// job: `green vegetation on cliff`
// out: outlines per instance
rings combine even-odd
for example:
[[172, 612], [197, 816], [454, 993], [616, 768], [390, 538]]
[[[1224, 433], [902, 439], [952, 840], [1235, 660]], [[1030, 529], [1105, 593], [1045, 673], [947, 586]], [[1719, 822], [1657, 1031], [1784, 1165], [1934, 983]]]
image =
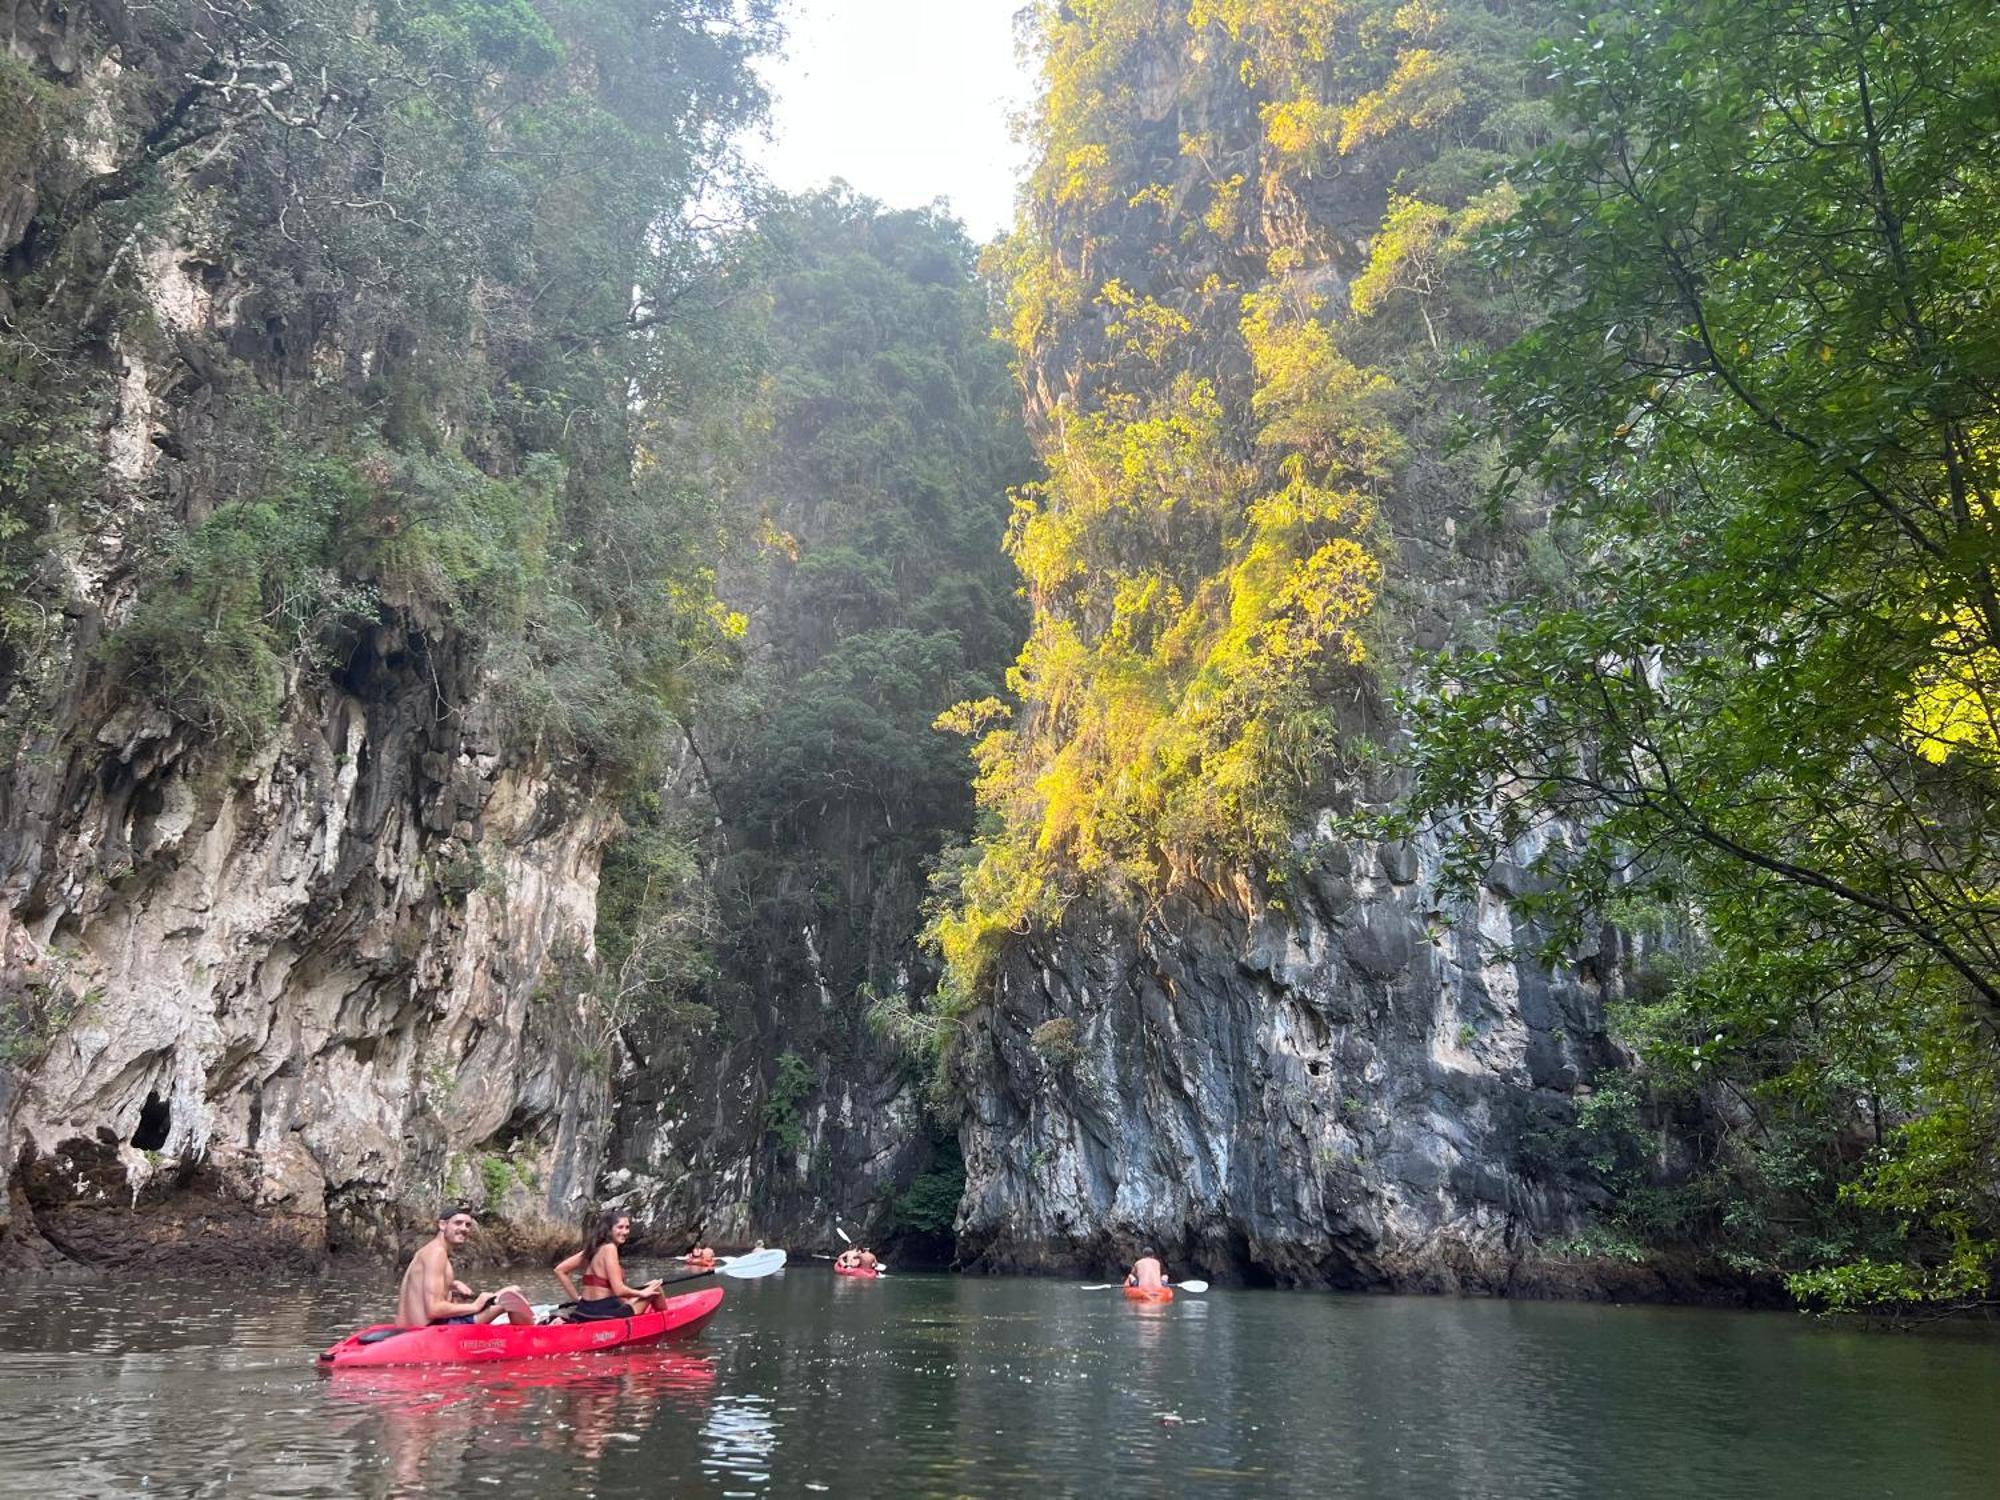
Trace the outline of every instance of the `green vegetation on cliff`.
[[[1609, 918], [1647, 937], [1617, 1023], [1641, 1064], [1550, 1136], [1523, 1135], [1521, 1161], [1616, 1193], [1604, 1242], [1698, 1250], [1832, 1306], [1980, 1297], [1996, 1244], [1996, 734], [1996, 399], [1994, 115], [2000, 63], [1985, 6], [1857, 0], [1825, 9], [1716, 0], [1646, 10], [1319, 0], [1068, 0], [1037, 11], [1044, 87], [1021, 229], [992, 256], [1047, 479], [1020, 492], [1008, 541], [1035, 613], [1006, 701], [967, 701], [943, 722], [978, 739], [981, 836], [948, 870], [929, 934], [949, 965], [941, 1021], [975, 1000], [994, 955], [1086, 894], [1148, 897], [1248, 876], [1281, 893], [1291, 862], [1313, 857], [1307, 810], [1365, 813], [1336, 828], [1444, 837], [1450, 893], [1470, 896], [1497, 861], [1528, 861], [1553, 888], [1518, 905], [1549, 923], [1551, 961]], [[1447, 514], [1462, 528], [1480, 514], [1516, 613], [1457, 625], [1462, 644], [1412, 679], [1398, 565]], [[1352, 805], [1389, 787], [1365, 758], [1390, 722], [1375, 693], [1402, 678], [1418, 795], [1394, 818]]]
[[[8, 246], [0, 480], [0, 693], [15, 731], [36, 723], [65, 671], [108, 699], [147, 698], [204, 737], [255, 745], [301, 680], [364, 673], [367, 650], [416, 651], [442, 681], [470, 665], [497, 688], [512, 754], [545, 756], [582, 780], [634, 777], [656, 756], [665, 716], [718, 635], [706, 574], [712, 501], [688, 452], [698, 396], [732, 372], [724, 326], [709, 310], [719, 248], [688, 211], [728, 161], [727, 137], [761, 108], [747, 60], [771, 38], [768, 4], [405, 0], [379, 7], [322, 0], [105, 11], [122, 63], [97, 84], [9, 61], [0, 78], [6, 184], [36, 210]], [[78, 580], [107, 573], [123, 581], [100, 661], [71, 657], [71, 621], [101, 607]]]
[[979, 740], [979, 792], [989, 823], [930, 934], [948, 962], [953, 1005], [969, 996], [999, 943], [1089, 889], [1149, 893], [1287, 859], [1298, 816], [1368, 712], [1372, 623], [1393, 541], [1382, 508], [1408, 484], [1472, 489], [1484, 455], [1439, 458], [1454, 401], [1445, 387], [1447, 355], [1509, 317], [1504, 299], [1473, 299], [1445, 274], [1479, 227], [1511, 209], [1494, 169], [1537, 141], [1544, 113], [1531, 97], [1526, 52], [1538, 8], [1458, 11], [1421, 3], [1096, 0], [1038, 12], [1044, 87], [1022, 227], [992, 257], [1049, 478], [1020, 492], [1008, 544], [1035, 607], [1030, 637], [1009, 679], [1016, 705], [968, 701], [944, 722]]
[[953, 701], [997, 693], [1025, 622], [1001, 543], [1009, 491], [1033, 464], [971, 245], [958, 224], [934, 211], [900, 212], [836, 191], [772, 206], [757, 226], [770, 258], [737, 278], [745, 339], [759, 359], [758, 385], [730, 407], [741, 442], [717, 481], [727, 542], [716, 591], [743, 628], [740, 671], [705, 694], [689, 721], [690, 771], [705, 777], [719, 821], [701, 835], [712, 847], [708, 974], [699, 989], [721, 1020], [721, 1039], [768, 1038], [755, 1059], [767, 1087], [757, 1137], [780, 1149], [781, 1177], [805, 1146], [802, 1118], [826, 1089], [895, 1092], [903, 1067], [869, 1022], [878, 1004], [894, 1010], [927, 996], [932, 979], [915, 942], [929, 870], [943, 846], [969, 836], [973, 805], [963, 748], [931, 727]]

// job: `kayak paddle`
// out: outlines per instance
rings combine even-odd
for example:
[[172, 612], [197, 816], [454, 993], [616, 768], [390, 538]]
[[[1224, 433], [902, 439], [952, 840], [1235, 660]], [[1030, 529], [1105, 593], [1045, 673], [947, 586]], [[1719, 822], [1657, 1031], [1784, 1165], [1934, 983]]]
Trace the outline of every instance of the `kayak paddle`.
[[[1164, 1284], [1192, 1294], [1206, 1293], [1210, 1288], [1210, 1283], [1200, 1279], [1191, 1279], [1184, 1281]], [[1087, 1284], [1079, 1290], [1090, 1291], [1123, 1288], [1124, 1283]]]
[[684, 1274], [662, 1279], [662, 1285], [675, 1285], [716, 1275], [740, 1279], [758, 1279], [783, 1269], [788, 1254], [782, 1247], [773, 1247], [739, 1256], [719, 1258], [715, 1266], [691, 1271]]
[[782, 1247], [773, 1247], [739, 1256], [723, 1258], [717, 1265], [718, 1274], [737, 1279], [757, 1279], [780, 1270], [786, 1265], [787, 1253]]

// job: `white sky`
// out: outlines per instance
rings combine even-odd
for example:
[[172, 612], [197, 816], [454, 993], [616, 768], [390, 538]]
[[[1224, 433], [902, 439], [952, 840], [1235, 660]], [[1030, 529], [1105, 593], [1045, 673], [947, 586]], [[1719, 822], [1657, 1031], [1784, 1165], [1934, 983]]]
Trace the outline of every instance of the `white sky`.
[[920, 207], [946, 197], [976, 242], [984, 242], [1012, 224], [1014, 184], [1023, 155], [1010, 136], [1009, 117], [1031, 97], [1031, 78], [1016, 64], [1012, 18], [1024, 0], [792, 0], [787, 57], [762, 69], [774, 96], [772, 140], [750, 142], [750, 152], [779, 187], [797, 193], [822, 186], [834, 176], [892, 208]]

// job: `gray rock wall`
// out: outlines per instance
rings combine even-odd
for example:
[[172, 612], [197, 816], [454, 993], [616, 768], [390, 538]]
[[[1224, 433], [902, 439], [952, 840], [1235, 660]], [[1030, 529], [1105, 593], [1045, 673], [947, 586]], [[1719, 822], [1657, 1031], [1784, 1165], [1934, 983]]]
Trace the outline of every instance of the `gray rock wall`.
[[1473, 910], [1444, 911], [1432, 896], [1428, 851], [1397, 845], [1321, 848], [1306, 878], [1277, 897], [1246, 884], [1169, 898], [1145, 913], [1075, 905], [1059, 931], [1010, 948], [960, 1067], [971, 1101], [964, 1135], [969, 1181], [960, 1221], [962, 1257], [978, 1269], [1117, 1269], [1146, 1246], [1165, 1254], [1176, 1271], [1293, 1285], [1511, 1291], [1546, 1289], [1574, 1273], [1549, 1264], [1541, 1247], [1571, 1230], [1599, 1192], [1522, 1151], [1524, 1135], [1566, 1127], [1595, 1070], [1615, 1059], [1603, 1026], [1602, 955], [1585, 953], [1553, 974], [1532, 962], [1506, 902], [1513, 870], [1495, 869]]
[[98, 1262], [151, 1248], [192, 1249], [240, 1235], [302, 1251], [377, 1240], [451, 1192], [522, 1224], [574, 1222], [595, 1180], [609, 1115], [605, 1080], [569, 1058], [535, 1000], [551, 949], [590, 941], [604, 814], [575, 806], [532, 769], [505, 765], [477, 734], [437, 722], [421, 697], [377, 691], [365, 699], [337, 691], [298, 697], [278, 738], [246, 764], [225, 770], [202, 758], [164, 721], [127, 710], [54, 751], [51, 776], [17, 778], [8, 801], [0, 926], [11, 1004], [34, 1006], [50, 1023], [46, 1046], [9, 1069], [3, 1124], [17, 1183], [9, 1241], [42, 1242]]

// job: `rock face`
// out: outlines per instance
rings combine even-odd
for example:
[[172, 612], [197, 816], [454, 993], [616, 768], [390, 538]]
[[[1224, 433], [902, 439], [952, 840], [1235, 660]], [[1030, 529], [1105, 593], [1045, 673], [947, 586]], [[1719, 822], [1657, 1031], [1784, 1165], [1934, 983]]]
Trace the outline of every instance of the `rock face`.
[[[120, 1259], [124, 1240], [199, 1248], [209, 1231], [305, 1251], [369, 1241], [417, 1206], [457, 1192], [519, 1219], [574, 1220], [599, 1168], [608, 1116], [605, 1083], [554, 1048], [531, 1002], [552, 947], [589, 941], [604, 815], [575, 808], [529, 769], [504, 765], [476, 732], [437, 722], [421, 657], [378, 659], [379, 681], [295, 699], [280, 736], [246, 765], [219, 772], [162, 718], [122, 711], [89, 737], [72, 736], [42, 777], [16, 778], [7, 798], [0, 931], [14, 1003], [34, 1005], [47, 1024], [46, 1050], [8, 1078], [4, 1124], [18, 1179], [9, 1240], [39, 1237], [82, 1259]], [[136, 1229], [120, 1210], [147, 1210]]]
[[[1628, 1272], [1555, 1255], [1606, 1196], [1579, 1151], [1578, 1104], [1621, 1058], [1605, 1031], [1605, 992], [1625, 968], [1615, 935], [1548, 972], [1516, 913], [1524, 868], [1494, 867], [1470, 909], [1441, 901], [1435, 848], [1340, 837], [1340, 815], [1390, 810], [1400, 788], [1358, 744], [1395, 745], [1392, 691], [1414, 654], [1472, 637], [1521, 572], [1533, 497], [1505, 516], [1481, 505], [1498, 465], [1451, 441], [1454, 421], [1480, 427], [1476, 393], [1453, 379], [1446, 351], [1505, 344], [1534, 316], [1527, 304], [1453, 282], [1443, 228], [1407, 263], [1413, 214], [1438, 227], [1472, 216], [1537, 109], [1520, 63], [1547, 12], [1531, 0], [1470, 13], [1412, 6], [1155, 4], [1058, 10], [1047, 22], [1044, 104], [1020, 232], [1007, 247], [1014, 331], [1031, 424], [1054, 477], [1040, 498], [1030, 590], [1040, 648], [1022, 656], [1023, 707], [994, 757], [1003, 770], [988, 891], [1044, 882], [1028, 918], [999, 903], [956, 1066], [968, 1182], [958, 1223], [961, 1257], [976, 1268], [1112, 1271], [1149, 1245], [1179, 1268], [1281, 1284], [1499, 1291], [1627, 1289]], [[1293, 626], [1242, 559], [1286, 556], [1254, 517], [1290, 506], [1304, 484], [1374, 507], [1352, 544], [1382, 564], [1363, 643], [1345, 657], [1255, 651]], [[1208, 735], [1253, 718], [1266, 730], [1302, 700], [1324, 713], [1309, 765], [1263, 762], [1255, 792], [1282, 787], [1291, 846], [1217, 852], [1244, 779]], [[1198, 433], [1220, 431], [1156, 471], [1146, 467], [1160, 432]], [[1210, 600], [1200, 621], [1147, 610], [1160, 597]], [[1085, 716], [1076, 705], [1100, 680], [1121, 715]], [[1123, 435], [1113, 463], [1076, 440], [1101, 430]], [[1211, 540], [1180, 518], [1229, 505]], [[1386, 414], [1394, 438], [1369, 438], [1371, 414]], [[1237, 501], [1229, 476], [1263, 465]], [[1303, 544], [1287, 578], [1312, 576]], [[1102, 744], [1139, 747], [1101, 766]]]
[[1596, 954], [1563, 975], [1493, 953], [1519, 938], [1500, 889], [1482, 891], [1476, 912], [1445, 914], [1431, 901], [1421, 852], [1391, 844], [1323, 858], [1281, 905], [1251, 890], [1166, 901], [1148, 915], [1102, 910], [1071, 914], [1061, 931], [1010, 951], [964, 1071], [973, 1090], [960, 1250], [972, 1265], [994, 1269], [1089, 1267], [1107, 1272], [1150, 1245], [1181, 1269], [1287, 1285], [1507, 1291], [1549, 1284], [1533, 1246], [1568, 1230], [1594, 1193], [1587, 1185], [1547, 1180], [1547, 1163], [1524, 1159], [1520, 1142], [1568, 1123], [1583, 1080], [1609, 1062]]
[[[651, 1243], [679, 1248], [696, 1241], [727, 1245], [763, 1241], [800, 1248], [835, 1243], [836, 1224], [887, 1243], [895, 1198], [928, 1162], [931, 1145], [910, 1066], [900, 1050], [870, 1029], [863, 1000], [827, 971], [824, 932], [810, 925], [768, 937], [765, 951], [734, 954], [738, 968], [717, 973], [698, 989], [695, 1020], [658, 1019], [630, 1027], [616, 1087], [602, 1199], [632, 1212]], [[664, 788], [662, 801], [685, 823], [707, 829], [700, 858], [705, 882], [728, 878], [730, 840], [741, 833], [723, 816], [700, 762], [690, 755]], [[754, 583], [731, 598], [754, 598]], [[897, 927], [906, 944], [914, 928]]]
[[[714, 903], [714, 960], [695, 997], [714, 1020], [638, 1040], [643, 1060], [621, 1087], [616, 1151], [625, 1192], [659, 1225], [722, 1240], [760, 1237], [826, 1247], [836, 1223], [880, 1246], [896, 1235], [898, 1258], [948, 1256], [948, 1202], [957, 1192], [955, 1141], [925, 1108], [925, 1067], [871, 1011], [924, 1002], [937, 976], [917, 944], [929, 871], [971, 825], [968, 767], [959, 741], [932, 728], [952, 702], [998, 692], [1023, 623], [1001, 544], [1010, 488], [1033, 473], [1014, 388], [990, 336], [990, 313], [964, 232], [932, 212], [891, 212], [836, 190], [792, 205], [785, 216], [797, 260], [769, 278], [767, 313], [773, 370], [753, 416], [746, 476], [723, 489], [732, 532], [745, 540], [719, 566], [715, 592], [743, 618], [741, 674], [695, 709], [689, 731], [701, 768], [670, 800], [699, 812]], [[921, 1212], [901, 1200], [922, 1177]]]
[[[197, 177], [237, 126], [223, 119], [195, 167], [112, 164], [172, 137], [142, 129], [160, 88], [183, 87], [210, 27], [173, 28], [114, 5], [97, 14], [24, 0], [8, 8], [8, 99], [30, 101], [29, 128], [0, 155], [0, 313], [34, 307], [39, 254], [90, 280], [70, 349], [24, 365], [84, 412], [69, 482], [43, 508], [61, 515], [28, 596], [0, 649], [0, 1036], [0, 1129], [9, 1179], [0, 1258], [316, 1257], [328, 1248], [386, 1243], [452, 1193], [523, 1227], [574, 1221], [600, 1170], [610, 1113], [603, 1063], [584, 1065], [561, 1006], [537, 1002], [553, 950], [590, 951], [600, 853], [612, 819], [543, 761], [501, 743], [473, 643], [419, 610], [383, 607], [332, 658], [286, 676], [277, 723], [250, 748], [236, 747], [116, 686], [106, 668], [106, 640], [131, 617], [143, 583], [137, 535], [194, 527], [245, 482], [239, 452], [271, 409], [305, 413], [355, 394], [393, 339], [370, 325], [359, 290], [315, 292], [307, 327], [270, 287], [283, 276], [199, 251], [218, 186]], [[89, 205], [119, 200], [142, 175], [151, 198], [98, 244]], [[40, 524], [23, 465], [8, 471], [3, 498]]]

